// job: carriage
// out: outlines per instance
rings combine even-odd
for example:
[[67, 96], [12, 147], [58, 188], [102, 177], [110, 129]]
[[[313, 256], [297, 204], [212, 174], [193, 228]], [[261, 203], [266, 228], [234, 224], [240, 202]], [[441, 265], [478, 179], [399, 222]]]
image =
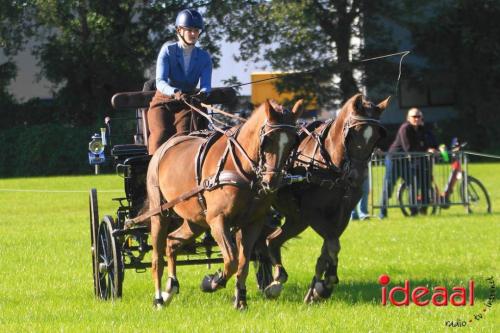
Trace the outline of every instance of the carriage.
[[[95, 296], [100, 299], [116, 299], [122, 296], [124, 276], [126, 270], [144, 271], [152, 265], [147, 256], [152, 249], [150, 241], [150, 224], [141, 223], [131, 226], [126, 225], [127, 221], [138, 216], [146, 198], [146, 173], [151, 157], [148, 153], [147, 146], [148, 128], [146, 114], [148, 105], [154, 94], [150, 80], [145, 85], [144, 92], [120, 93], [113, 96], [112, 105], [116, 110], [134, 112], [135, 132], [128, 135], [133, 137], [133, 143], [112, 145], [118, 136], [112, 133], [111, 123], [115, 121], [107, 117], [105, 121], [106, 125], [99, 134], [94, 135], [89, 147], [89, 162], [97, 168], [106, 158], [105, 154], [112, 159], [111, 163], [119, 176], [123, 178], [125, 196], [114, 198], [118, 206], [115, 216], [108, 215], [100, 216], [98, 205], [98, 191], [94, 188], [89, 191], [89, 202], [92, 266]], [[184, 246], [179, 254], [178, 265], [208, 265], [222, 263], [223, 259], [216, 243], [208, 231], [207, 232], [191, 243]], [[272, 268], [268, 257], [256, 247], [252, 256], [257, 277], [258, 286], [261, 290], [272, 281]], [[209, 104], [221, 104], [235, 99], [235, 91], [230, 88], [215, 88]], [[177, 228], [178, 224], [172, 224], [169, 229]], [[197, 133], [194, 135], [204, 135], [204, 133]], [[275, 223], [276, 219], [269, 221]]]
[[[220, 129], [211, 123], [220, 137], [196, 140], [191, 137], [181, 136], [167, 141], [150, 159], [145, 147], [147, 128], [144, 107], [152, 96], [151, 92], [116, 94], [112, 101], [115, 108], [138, 108], [137, 127], [134, 144], [112, 146], [111, 151], [117, 171], [124, 177], [126, 197], [116, 199], [119, 204], [116, 217], [106, 216], [99, 222], [96, 189], [90, 190], [90, 221], [95, 295], [103, 299], [121, 297], [125, 269], [143, 270], [151, 265], [155, 287], [154, 307], [161, 307], [169, 302], [179, 289], [175, 265], [207, 264], [224, 262], [224, 270], [205, 276], [201, 285], [203, 291], [212, 292], [225, 287], [227, 280], [237, 273], [234, 308], [246, 309], [246, 281], [249, 261], [255, 262], [258, 287], [268, 299], [278, 297], [288, 276], [281, 262], [280, 248], [282, 244], [310, 226], [325, 239], [314, 276], [304, 301], [308, 303], [330, 297], [334, 286], [338, 282], [337, 271], [340, 236], [347, 226], [352, 209], [361, 196], [361, 186], [369, 158], [377, 141], [385, 135], [385, 129], [380, 124], [380, 115], [388, 105], [389, 97], [376, 105], [358, 93], [345, 102], [335, 121], [327, 121], [313, 127], [305, 126], [297, 134], [296, 122], [301, 113], [300, 108], [302, 100], [297, 101], [291, 111], [272, 101], [267, 101], [257, 108], [245, 122], [228, 130]], [[165, 245], [164, 234], [168, 234], [167, 255], [169, 275], [165, 292], [161, 292], [161, 280], [164, 265], [160, 251]], [[264, 224], [271, 211], [272, 204], [286, 217], [282, 227]], [[205, 222], [210, 227], [213, 237], [198, 225], [195, 230], [191, 229], [196, 220]], [[149, 204], [149, 212], [139, 212], [147, 194]], [[172, 166], [183, 158], [188, 167], [176, 168]], [[152, 249], [151, 263], [144, 262], [146, 255]], [[97, 144], [93, 144], [94, 154], [103, 153]], [[171, 207], [182, 219], [175, 224], [176, 216], [171, 214]], [[203, 116], [203, 112], [184, 100], [186, 104]], [[110, 131], [109, 126], [102, 130], [104, 139]], [[151, 217], [150, 225], [143, 223], [147, 217]], [[243, 218], [244, 224], [234, 223], [239, 218]], [[217, 95], [212, 91], [213, 105]], [[179, 254], [184, 255], [184, 259], [177, 260]], [[161, 195], [167, 201], [161, 204]], [[187, 177], [190, 182], [181, 181]]]

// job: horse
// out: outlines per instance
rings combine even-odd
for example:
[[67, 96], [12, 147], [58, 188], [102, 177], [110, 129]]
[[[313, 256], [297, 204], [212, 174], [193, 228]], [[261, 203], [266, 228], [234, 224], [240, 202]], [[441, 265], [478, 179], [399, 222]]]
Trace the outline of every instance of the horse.
[[309, 226], [324, 239], [321, 254], [317, 260], [315, 274], [310, 287], [304, 299], [306, 303], [330, 297], [334, 286], [339, 282], [337, 274], [338, 256], [340, 249], [340, 237], [349, 223], [351, 211], [361, 198], [363, 181], [367, 175], [367, 164], [378, 140], [385, 136], [386, 131], [380, 124], [380, 115], [387, 107], [390, 97], [376, 105], [367, 100], [360, 94], [356, 94], [344, 104], [335, 121], [330, 120], [313, 129], [304, 128], [302, 138], [289, 172], [293, 175], [304, 177], [305, 181], [282, 187], [278, 192], [274, 208], [286, 218], [284, 224], [268, 235], [266, 241], [273, 269], [273, 280], [264, 290], [265, 297], [274, 298], [279, 296], [288, 275], [282, 263], [280, 248], [289, 239], [296, 236]]
[[[251, 251], [263, 224], [263, 217], [269, 209], [273, 198], [282, 181], [284, 165], [293, 148], [298, 144], [296, 122], [301, 113], [302, 100], [298, 100], [290, 111], [273, 101], [267, 101], [255, 110], [246, 122], [207, 139], [194, 136], [180, 136], [171, 138], [155, 152], [148, 167], [147, 178], [147, 191], [150, 212], [159, 212], [166, 203], [170, 208], [166, 213], [151, 215], [152, 259], [152, 274], [155, 290], [153, 306], [159, 308], [168, 305], [179, 290], [179, 283], [176, 274], [176, 253], [181, 246], [209, 229], [222, 254], [224, 265], [223, 271], [206, 276], [202, 282], [202, 290], [208, 292], [224, 288], [229, 278], [236, 273], [236, 295], [234, 305], [236, 309], [246, 309], [246, 282]], [[177, 229], [169, 233], [168, 227], [174, 219], [171, 210], [184, 221]], [[161, 292], [161, 282], [165, 264], [164, 259], [166, 249], [168, 274], [165, 291]], [[231, 231], [237, 230], [235, 244]]]

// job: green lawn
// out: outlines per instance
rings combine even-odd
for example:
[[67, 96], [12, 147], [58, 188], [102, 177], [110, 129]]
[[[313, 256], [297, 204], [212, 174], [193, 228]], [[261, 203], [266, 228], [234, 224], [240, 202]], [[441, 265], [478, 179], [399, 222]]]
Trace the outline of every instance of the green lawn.
[[[471, 164], [470, 172], [487, 186], [493, 203], [493, 215], [466, 215], [463, 208], [458, 207], [435, 216], [403, 218], [397, 209], [390, 210], [390, 218], [382, 221], [375, 219], [365, 222], [352, 222], [341, 239], [342, 245], [339, 270], [340, 284], [331, 300], [308, 307], [301, 302], [312, 275], [321, 241], [311, 230], [290, 242], [284, 252], [284, 259], [290, 277], [281, 298], [275, 301], [265, 300], [258, 291], [252, 269], [248, 285], [249, 309], [244, 312], [233, 311], [231, 301], [235, 280], [228, 282], [228, 288], [215, 294], [203, 294], [198, 286], [204, 274], [215, 271], [217, 264], [209, 270], [204, 266], [179, 267], [178, 275], [182, 291], [167, 309], [154, 312], [151, 305], [153, 289], [150, 273], [126, 272], [122, 300], [113, 303], [96, 300], [93, 295], [88, 214], [88, 189], [94, 187], [98, 189], [100, 215], [109, 214], [114, 216], [117, 204], [110, 199], [121, 195], [122, 179], [111, 175], [13, 179], [0, 180], [0, 332], [100, 332], [105, 330], [115, 332], [276, 332], [288, 331], [297, 332], [429, 332], [451, 330], [444, 325], [446, 321], [467, 321], [467, 327], [453, 330], [500, 332], [500, 304], [495, 303], [483, 313], [485, 301], [492, 292], [485, 278], [492, 276], [497, 284], [500, 280], [499, 270], [500, 164]], [[475, 305], [462, 307], [410, 306], [406, 307], [382, 306], [378, 277], [385, 273], [391, 277], [390, 287], [402, 285], [407, 278], [413, 288], [420, 285], [453, 287], [466, 284], [472, 278], [476, 285]], [[479, 320], [474, 319], [474, 314], [483, 314]]]

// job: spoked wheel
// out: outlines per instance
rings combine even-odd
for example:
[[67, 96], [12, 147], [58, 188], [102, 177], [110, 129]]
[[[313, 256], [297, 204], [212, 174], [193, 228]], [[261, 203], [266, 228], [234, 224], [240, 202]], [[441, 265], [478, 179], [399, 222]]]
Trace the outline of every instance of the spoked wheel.
[[98, 211], [97, 190], [92, 188], [89, 193], [89, 202], [90, 228], [91, 244], [92, 266], [93, 277], [94, 289], [94, 294], [99, 297], [98, 292], [97, 259], [96, 251], [97, 247], [97, 238], [99, 219]]
[[[397, 195], [400, 208], [404, 216], [411, 216], [412, 214], [410, 207], [411, 206], [410, 199], [410, 195], [409, 190], [407, 184], [403, 182], [400, 185], [397, 191]], [[429, 196], [429, 203], [427, 209], [430, 208], [430, 214], [434, 215], [437, 210], [437, 204], [436, 206], [437, 198], [437, 193], [438, 193], [437, 189], [433, 187]], [[423, 207], [417, 209], [426, 209], [424, 205]]]
[[471, 176], [467, 176], [467, 188], [464, 187], [465, 182], [461, 182], [461, 198], [463, 203], [466, 204], [466, 208], [468, 213], [491, 213], [491, 203], [490, 198], [486, 189], [482, 183], [477, 179]]
[[112, 216], [105, 216], [98, 229], [97, 250], [97, 257], [98, 297], [101, 299], [112, 299], [121, 298], [122, 294], [123, 270], [121, 251], [112, 235], [114, 222]]

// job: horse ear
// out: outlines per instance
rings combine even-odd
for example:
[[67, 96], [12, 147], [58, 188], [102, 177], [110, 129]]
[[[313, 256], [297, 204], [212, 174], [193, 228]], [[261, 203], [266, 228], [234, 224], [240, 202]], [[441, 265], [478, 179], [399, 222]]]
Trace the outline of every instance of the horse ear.
[[363, 96], [360, 92], [353, 97], [354, 99], [353, 105], [356, 112], [363, 110]]
[[264, 103], [264, 109], [266, 114], [266, 118], [271, 121], [276, 120], [276, 112], [272, 105], [272, 104], [274, 101], [267, 99], [266, 100]]
[[381, 113], [388, 107], [391, 97], [390, 95], [389, 97], [388, 97], [377, 105], [377, 108], [380, 112]]
[[296, 118], [298, 118], [302, 115], [303, 111], [303, 108], [301, 107], [304, 101], [303, 99], [299, 99], [294, 105], [292, 109], [292, 112]]

